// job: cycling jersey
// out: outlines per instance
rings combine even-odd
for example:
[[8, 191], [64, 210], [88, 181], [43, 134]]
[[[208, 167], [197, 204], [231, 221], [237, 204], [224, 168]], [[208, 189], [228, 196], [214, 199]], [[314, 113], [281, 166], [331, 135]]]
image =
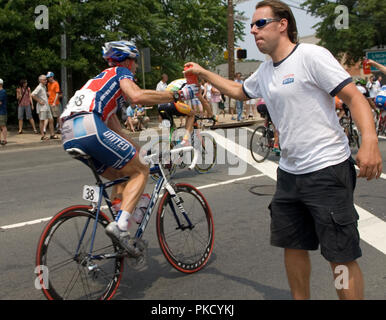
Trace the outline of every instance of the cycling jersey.
[[62, 119], [74, 114], [81, 112], [92, 112], [101, 117], [103, 122], [107, 123], [110, 117], [123, 107], [125, 102], [120, 85], [120, 81], [124, 79], [134, 80], [134, 76], [129, 69], [122, 67], [113, 67], [102, 71], [99, 75], [94, 78], [89, 80], [81, 89], [76, 92], [67, 105], [65, 110], [61, 116]]

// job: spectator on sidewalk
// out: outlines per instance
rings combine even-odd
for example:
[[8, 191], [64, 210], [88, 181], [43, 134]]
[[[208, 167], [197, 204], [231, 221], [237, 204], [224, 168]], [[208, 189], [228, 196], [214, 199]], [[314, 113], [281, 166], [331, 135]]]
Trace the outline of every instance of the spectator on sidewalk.
[[369, 92], [370, 98], [375, 98], [377, 94], [378, 89], [377, 88], [375, 77], [375, 76], [372, 75], [366, 85], [366, 89], [367, 88]]
[[54, 127], [57, 131], [59, 128], [58, 118], [60, 117], [60, 88], [59, 84], [54, 78], [54, 73], [50, 71], [51, 72], [48, 72], [46, 76], [48, 83], [47, 82], [47, 87], [48, 101], [54, 121]]
[[213, 114], [216, 118], [216, 120], [219, 113], [219, 104], [221, 101], [221, 93], [218, 89], [211, 85], [211, 105]]
[[18, 121], [19, 129], [17, 133], [22, 134], [23, 127], [24, 113], [26, 118], [30, 123], [32, 127], [35, 134], [38, 134], [32, 114], [34, 107], [31, 95], [31, 90], [26, 79], [22, 79], [19, 84], [16, 90], [16, 95], [18, 103]]
[[147, 129], [150, 119], [147, 115], [146, 117], [146, 112], [145, 107], [141, 105], [137, 105], [136, 112], [137, 117], [138, 121], [137, 127], [138, 131], [140, 131], [146, 129]]
[[[40, 128], [41, 136], [42, 134], [41, 140], [55, 139], [59, 139], [54, 133], [54, 124], [52, 115], [48, 101], [47, 93], [46, 88], [47, 79], [45, 75], [39, 75], [39, 84], [34, 90], [31, 95], [34, 100], [37, 101], [37, 111], [39, 115], [40, 125], [39, 123]], [[46, 137], [46, 133], [47, 125], [48, 125], [50, 133], [50, 138]]]
[[221, 94], [221, 101], [219, 103], [219, 115], [222, 114], [223, 114], [223, 118], [225, 121], [225, 104], [226, 98], [224, 94]]
[[160, 82], [157, 84], [156, 91], [165, 91], [167, 87], [168, 75], [166, 74], [162, 74], [162, 78]]
[[6, 145], [7, 143], [7, 98], [6, 91], [3, 87], [3, 81], [4, 80], [0, 79], [0, 145]]
[[136, 127], [138, 123], [138, 119], [136, 118], [135, 109], [130, 105], [129, 105], [126, 110], [127, 120], [126, 118], [125, 126], [127, 129], [133, 131], [131, 132], [135, 132], [135, 127]]
[[377, 80], [376, 79], [375, 83], [376, 97], [381, 90], [382, 84], [382, 76], [379, 76]]
[[[168, 75], [166, 74], [162, 74], [162, 76], [161, 81], [157, 84], [156, 91], [166, 91], [166, 89], [168, 85], [167, 83], [168, 79]], [[163, 122], [162, 121], [162, 118], [159, 114], [159, 123]], [[159, 104], [158, 106], [160, 106]]]
[[[242, 121], [243, 119], [243, 101], [240, 101], [236, 100], [236, 105], [237, 121]], [[234, 81], [238, 83], [243, 84], [244, 82], [241, 78], [241, 73], [239, 72], [237, 73], [236, 74], [236, 79]]]

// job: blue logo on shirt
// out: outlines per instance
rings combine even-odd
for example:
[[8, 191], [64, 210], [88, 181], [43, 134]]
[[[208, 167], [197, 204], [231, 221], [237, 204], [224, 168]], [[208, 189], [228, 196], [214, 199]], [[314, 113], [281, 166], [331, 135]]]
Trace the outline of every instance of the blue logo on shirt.
[[288, 78], [283, 81], [283, 85], [286, 85], [294, 82], [294, 78]]

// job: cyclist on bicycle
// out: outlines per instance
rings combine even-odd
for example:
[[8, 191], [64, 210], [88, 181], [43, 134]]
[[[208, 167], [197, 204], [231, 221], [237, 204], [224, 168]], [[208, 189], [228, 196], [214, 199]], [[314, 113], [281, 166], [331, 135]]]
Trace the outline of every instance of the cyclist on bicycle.
[[[185, 123], [185, 127], [186, 131], [180, 144], [181, 146], [185, 146], [189, 144], [191, 133], [192, 135], [195, 118], [196, 113], [192, 107], [188, 104], [178, 101], [178, 102], [163, 104], [158, 105], [158, 111], [162, 119], [167, 120], [174, 116], [183, 117], [183, 116], [187, 117]], [[196, 97], [191, 100], [192, 105], [198, 105], [201, 103], [203, 107], [208, 114], [209, 119], [213, 117], [213, 113], [209, 103], [202, 97], [200, 89]], [[181, 90], [187, 85], [186, 79], [178, 79], [172, 82], [167, 86], [166, 91], [170, 91], [173, 92]]]
[[106, 43], [102, 49], [103, 57], [108, 63], [110, 67], [101, 72], [98, 76], [88, 81], [70, 100], [61, 116], [63, 149], [78, 148], [91, 156], [98, 173], [107, 179], [112, 180], [129, 175], [130, 179], [126, 184], [117, 185], [113, 190], [111, 197], [122, 198], [122, 202], [116, 221], [110, 223], [106, 228], [106, 233], [120, 243], [129, 253], [134, 250], [129, 241], [128, 224], [135, 207], [143, 192], [148, 178], [149, 169], [140, 158], [138, 154], [139, 148], [123, 131], [116, 113], [122, 106], [126, 98], [133, 104], [149, 105], [181, 100], [188, 100], [194, 98], [199, 88], [193, 85], [187, 85], [181, 90], [174, 92], [162, 92], [151, 90], [143, 90], [136, 85], [134, 80], [139, 52], [134, 44], [128, 41], [115, 41]]
[[268, 128], [268, 124], [271, 123], [274, 130], [274, 145], [272, 151], [275, 152], [277, 156], [280, 156], [281, 152], [279, 142], [279, 134], [274, 125], [272, 121], [267, 107], [263, 98], [259, 98], [259, 103], [257, 107], [257, 110], [261, 116], [262, 117], [266, 119], [266, 125]]

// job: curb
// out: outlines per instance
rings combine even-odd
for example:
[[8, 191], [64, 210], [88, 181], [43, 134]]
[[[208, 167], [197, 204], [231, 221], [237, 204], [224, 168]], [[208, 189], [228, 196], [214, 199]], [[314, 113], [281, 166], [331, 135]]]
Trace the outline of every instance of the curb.
[[[62, 140], [60, 139], [58, 140], [50, 140], [31, 142], [19, 142], [21, 143], [10, 141], [8, 139], [8, 144], [4, 146], [0, 146], [0, 153], [4, 151], [14, 150], [21, 149], [37, 147], [42, 147], [58, 145], [62, 145]], [[230, 123], [221, 123], [214, 126], [212, 130], [220, 129], [224, 129], [242, 127], [251, 126], [255, 124], [259, 124], [265, 120], [254, 120], [252, 121], [246, 121]], [[137, 138], [141, 135], [144, 131], [135, 132], [133, 133], [127, 130], [124, 130], [130, 134], [130, 137]], [[154, 126], [147, 128], [155, 130], [160, 134], [163, 130], [158, 127], [159, 126], [153, 127]]]

